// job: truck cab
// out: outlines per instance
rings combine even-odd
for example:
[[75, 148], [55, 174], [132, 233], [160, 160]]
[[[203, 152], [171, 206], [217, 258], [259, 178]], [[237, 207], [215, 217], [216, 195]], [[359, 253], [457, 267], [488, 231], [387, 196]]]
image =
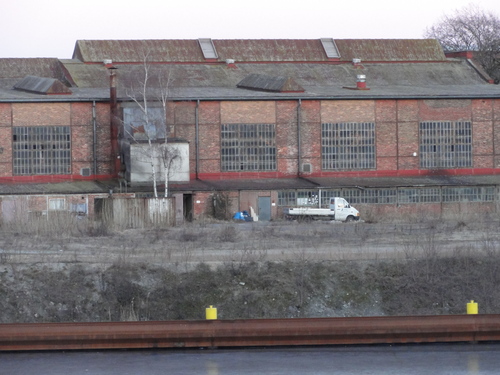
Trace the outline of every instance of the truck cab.
[[359, 211], [350, 205], [344, 198], [338, 197], [330, 198], [330, 210], [334, 212], [334, 216], [336, 221], [350, 221], [359, 220], [360, 216]]

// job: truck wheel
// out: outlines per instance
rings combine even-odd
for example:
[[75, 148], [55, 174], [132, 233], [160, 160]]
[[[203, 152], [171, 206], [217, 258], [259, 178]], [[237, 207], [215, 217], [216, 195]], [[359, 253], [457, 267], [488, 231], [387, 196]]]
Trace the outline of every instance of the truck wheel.
[[354, 221], [354, 217], [351, 215], [347, 217], [345, 221], [346, 222], [350, 222]]

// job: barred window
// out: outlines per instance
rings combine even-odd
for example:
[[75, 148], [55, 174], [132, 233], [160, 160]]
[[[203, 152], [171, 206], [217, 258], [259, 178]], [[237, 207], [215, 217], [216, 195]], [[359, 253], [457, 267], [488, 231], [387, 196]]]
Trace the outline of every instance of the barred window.
[[329, 208], [330, 206], [330, 199], [333, 197], [342, 197], [342, 191], [339, 189], [332, 190], [334, 189], [330, 190], [322, 190], [321, 195], [321, 207], [324, 208]]
[[13, 127], [13, 175], [37, 175], [60, 174], [70, 174], [71, 170], [71, 135], [69, 126], [54, 126], [38, 127]]
[[396, 203], [397, 199], [397, 189], [395, 188], [391, 188], [389, 189], [382, 189], [378, 190], [378, 194], [377, 203], [382, 204], [392, 204]]
[[494, 187], [447, 187], [443, 189], [443, 202], [481, 202], [494, 201]]
[[441, 189], [439, 188], [424, 188], [420, 189], [420, 202], [425, 203], [437, 203], [441, 202]]
[[321, 191], [292, 191], [278, 192], [278, 206], [294, 206], [306, 202], [309, 196], [321, 196], [321, 207], [325, 208], [329, 207], [331, 197], [343, 197], [351, 204], [355, 205], [360, 204], [397, 204], [438, 203], [442, 202], [446, 203], [465, 202], [492, 202], [498, 199], [495, 186], [478, 186], [466, 187], [463, 186], [459, 187], [433, 187], [411, 188], [363, 188], [321, 189]]
[[278, 194], [278, 206], [295, 206], [297, 203], [297, 199], [296, 192], [294, 191], [279, 191]]
[[413, 189], [407, 188], [405, 189], [399, 189], [398, 192], [398, 203], [418, 203], [419, 201], [419, 190], [417, 189]]
[[325, 170], [339, 169], [343, 170], [358, 169], [370, 169], [375, 168], [375, 123], [322, 123], [322, 168]]
[[50, 198], [49, 201], [49, 205], [48, 209], [51, 211], [60, 211], [65, 209], [65, 199], [63, 198]]
[[360, 203], [360, 198], [364, 195], [364, 191], [357, 189], [343, 189], [341, 194], [337, 196], [342, 197], [352, 204], [356, 204]]
[[455, 122], [444, 121], [442, 122], [421, 122], [419, 126], [420, 138], [420, 168], [459, 168], [472, 166], [472, 136], [471, 123], [467, 121]]
[[297, 192], [297, 205], [300, 206], [313, 206], [318, 207], [319, 201], [318, 190], [313, 190], [315, 191], [301, 191]]
[[275, 124], [223, 124], [221, 128], [221, 167], [222, 171], [271, 171], [276, 170], [276, 145]]

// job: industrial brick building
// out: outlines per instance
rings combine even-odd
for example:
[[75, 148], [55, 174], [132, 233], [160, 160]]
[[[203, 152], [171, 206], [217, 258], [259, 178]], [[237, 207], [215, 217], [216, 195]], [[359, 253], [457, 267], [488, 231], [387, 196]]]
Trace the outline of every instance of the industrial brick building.
[[[154, 127], [154, 143], [165, 143], [183, 155], [175, 172], [169, 178], [169, 192], [176, 198], [178, 220], [206, 216], [214, 203], [214, 194], [224, 192], [232, 199], [231, 211], [254, 209], [261, 220], [281, 218], [282, 207], [312, 204], [326, 205], [330, 196], [342, 196], [366, 213], [396, 216], [431, 212], [438, 216], [466, 211], [479, 215], [497, 214], [500, 191], [500, 90], [469, 55], [446, 57], [436, 40], [198, 40], [77, 41], [72, 60], [44, 59], [0, 59], [0, 190], [4, 220], [13, 210], [7, 208], [14, 197], [40, 196], [47, 201], [45, 209], [84, 210], [78, 205], [63, 202], [61, 196], [79, 197], [86, 202], [85, 213], [93, 213], [93, 198], [108, 196], [110, 191], [139, 197], [151, 194], [151, 181], [138, 159], [146, 144], [144, 136]], [[145, 66], [151, 77], [168, 77], [163, 81], [150, 79], [147, 86], [151, 93], [157, 89], [167, 94], [163, 103], [153, 93], [147, 98], [153, 114], [165, 120], [141, 125], [135, 117], [139, 104], [136, 83], [144, 81]]]

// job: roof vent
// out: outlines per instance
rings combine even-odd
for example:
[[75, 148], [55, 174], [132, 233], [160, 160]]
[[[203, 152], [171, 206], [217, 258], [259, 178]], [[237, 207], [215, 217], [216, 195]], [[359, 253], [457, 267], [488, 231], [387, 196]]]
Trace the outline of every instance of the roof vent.
[[80, 171], [81, 176], [88, 177], [91, 175], [91, 171], [90, 168], [81, 168]]
[[302, 172], [307, 173], [311, 173], [312, 171], [312, 165], [309, 163], [304, 163], [302, 166]]
[[105, 66], [110, 65], [112, 65], [112, 59], [105, 59], [104, 58], [103, 63]]
[[357, 66], [361, 64], [361, 59], [359, 58], [352, 58], [354, 59], [352, 61], [353, 65]]
[[343, 88], [353, 90], [370, 90], [366, 85], [366, 75], [362, 74], [358, 74], [356, 77], [357, 82], [356, 87], [348, 87], [344, 86]]
[[60, 81], [54, 78], [49, 78], [33, 76], [26, 76], [21, 80], [14, 85], [14, 89], [22, 91], [29, 92], [37, 94], [49, 95], [60, 94], [72, 94], [71, 90]]
[[247, 89], [262, 91], [275, 92], [305, 92], [304, 88], [295, 82], [292, 78], [280, 76], [270, 76], [258, 74], [251, 74], [246, 77], [237, 84], [237, 87]]
[[357, 77], [357, 88], [360, 89], [366, 89], [366, 75], [362, 74], [358, 74]]
[[218, 56], [214, 45], [211, 39], [209, 38], [199, 38], [198, 41], [204, 57], [207, 60], [214, 60], [218, 59]]
[[340, 59], [340, 55], [337, 47], [333, 38], [320, 38], [321, 42], [328, 59], [334, 59], [336, 60]]
[[226, 63], [227, 67], [232, 68], [236, 68], [235, 61], [234, 59], [226, 59]]

